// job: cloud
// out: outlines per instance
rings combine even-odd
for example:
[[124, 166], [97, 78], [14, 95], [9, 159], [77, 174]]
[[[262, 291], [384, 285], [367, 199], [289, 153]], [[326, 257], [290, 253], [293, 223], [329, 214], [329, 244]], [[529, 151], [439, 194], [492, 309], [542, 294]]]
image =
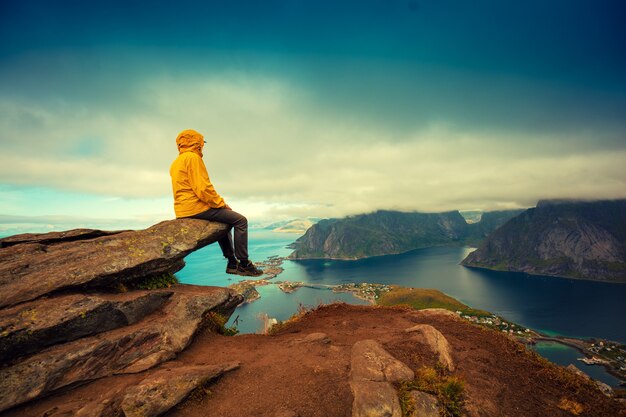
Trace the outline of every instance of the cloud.
[[309, 91], [287, 80], [236, 72], [200, 76], [152, 75], [127, 86], [124, 95], [86, 102], [80, 99], [0, 95], [0, 183], [42, 187], [129, 199], [170, 197], [169, 166], [176, 155], [174, 139], [179, 131], [191, 127], [203, 133], [208, 141], [204, 159], [217, 190], [231, 202], [238, 203], [241, 211], [250, 210], [254, 215], [272, 217], [311, 216], [329, 217], [387, 208], [428, 211], [459, 209], [491, 209], [532, 206], [540, 198], [605, 198], [626, 197], [626, 172], [620, 168], [626, 158], [626, 146], [615, 145], [611, 149], [593, 144], [613, 132], [545, 133], [483, 129], [468, 130], [442, 121], [431, 121], [404, 133], [373, 128], [347, 112], [328, 112]]

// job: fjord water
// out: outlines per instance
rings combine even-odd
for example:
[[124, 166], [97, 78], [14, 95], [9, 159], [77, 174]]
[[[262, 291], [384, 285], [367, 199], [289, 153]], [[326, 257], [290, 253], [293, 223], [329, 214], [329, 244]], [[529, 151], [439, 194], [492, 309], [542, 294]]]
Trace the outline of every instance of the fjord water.
[[[597, 337], [626, 343], [626, 284], [616, 284], [466, 268], [458, 264], [473, 248], [438, 247], [417, 250], [402, 254], [377, 257], [353, 261], [337, 260], [315, 260], [287, 261], [283, 262], [284, 272], [273, 280], [300, 281], [312, 284], [338, 284], [352, 282], [396, 284], [409, 287], [435, 288], [472, 307], [489, 311], [519, 324], [548, 334], [578, 337]], [[284, 321], [295, 313], [301, 305], [308, 307], [337, 300], [355, 304], [366, 303], [348, 293], [334, 293], [330, 290], [302, 288], [290, 294], [283, 293], [276, 285], [256, 287], [262, 297], [252, 303], [239, 306], [226, 325], [231, 326], [237, 319], [237, 326], [241, 333], [252, 333], [261, 330], [261, 314]], [[189, 284], [227, 286], [244, 278], [224, 273], [226, 262], [222, 256], [218, 245], [214, 244], [190, 254], [185, 260], [188, 265], [176, 274], [180, 281]], [[286, 256], [292, 251], [285, 247], [298, 236], [254, 229], [250, 234], [250, 259], [261, 262], [271, 256]], [[541, 343], [535, 349], [547, 358], [563, 366], [572, 363], [595, 378], [615, 387], [619, 382], [599, 366], [587, 366], [576, 360], [581, 354], [566, 346]]]

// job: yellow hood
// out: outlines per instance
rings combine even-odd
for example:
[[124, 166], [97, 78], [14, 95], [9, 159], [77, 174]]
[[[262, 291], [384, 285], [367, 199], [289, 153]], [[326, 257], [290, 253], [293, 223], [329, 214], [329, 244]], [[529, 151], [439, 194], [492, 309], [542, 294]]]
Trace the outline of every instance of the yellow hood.
[[190, 129], [180, 132], [176, 139], [176, 143], [178, 148], [179, 154], [190, 151], [198, 154], [202, 157], [202, 149], [204, 145], [204, 139], [203, 135], [198, 132]]

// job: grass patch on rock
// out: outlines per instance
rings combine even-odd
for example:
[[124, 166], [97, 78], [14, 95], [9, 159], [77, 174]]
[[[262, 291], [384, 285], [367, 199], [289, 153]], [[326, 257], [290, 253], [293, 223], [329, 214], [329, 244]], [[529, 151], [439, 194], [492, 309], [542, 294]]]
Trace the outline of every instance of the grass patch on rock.
[[174, 285], [178, 284], [178, 280], [174, 274], [170, 273], [164, 273], [164, 274], [147, 277], [143, 278], [132, 283], [131, 287], [134, 289], [151, 290], [159, 289], [168, 288]]
[[446, 417], [459, 417], [465, 415], [463, 411], [464, 395], [464, 382], [459, 378], [455, 376], [446, 375], [443, 366], [439, 366], [435, 368], [429, 367], [423, 367], [417, 370], [415, 379], [411, 381], [403, 381], [397, 385], [398, 393], [403, 416], [412, 416], [415, 412], [415, 406], [410, 395], [411, 391], [421, 391], [436, 396], [440, 407], [440, 415]]

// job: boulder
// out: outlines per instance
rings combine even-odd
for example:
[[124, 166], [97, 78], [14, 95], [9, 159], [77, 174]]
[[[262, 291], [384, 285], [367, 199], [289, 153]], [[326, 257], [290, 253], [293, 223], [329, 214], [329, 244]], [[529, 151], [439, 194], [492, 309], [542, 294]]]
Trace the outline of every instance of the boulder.
[[121, 409], [126, 417], [155, 417], [161, 415], [186, 398], [193, 390], [206, 384], [211, 380], [228, 371], [238, 368], [240, 364], [235, 362], [221, 365], [187, 366], [161, 370], [153, 373], [137, 385], [128, 388], [121, 403]]
[[48, 243], [42, 239], [33, 243], [18, 243], [0, 249], [0, 308], [35, 299], [43, 295], [66, 289], [110, 287], [144, 278], [179, 271], [184, 265], [183, 259], [188, 253], [220, 239], [229, 230], [226, 224], [195, 219], [178, 219], [159, 223], [145, 230], [116, 233], [89, 239]]
[[351, 380], [360, 380], [396, 382], [407, 380], [413, 380], [415, 376], [413, 371], [406, 365], [395, 358], [384, 349], [379, 343], [374, 340], [369, 339], [358, 341], [353, 345], [351, 353], [351, 372], [350, 376]]
[[163, 362], [171, 359], [186, 347], [203, 323], [208, 311], [217, 311], [226, 316], [242, 301], [241, 296], [226, 288], [214, 287], [181, 286], [173, 288], [174, 294], [159, 316], [136, 324], [49, 348], [13, 365], [0, 369], [0, 411], [1, 411], [65, 387], [116, 374], [141, 372]]
[[437, 397], [431, 394], [415, 390], [409, 393], [410, 397], [413, 407], [413, 411], [407, 415], [410, 417], [440, 417], [438, 402]]
[[450, 346], [446, 338], [436, 329], [432, 326], [425, 324], [419, 324], [406, 329], [405, 332], [410, 333], [415, 333], [421, 335], [421, 341], [425, 343], [433, 353], [438, 354], [438, 360], [450, 371], [454, 371], [455, 367], [450, 352], [451, 351]]
[[139, 291], [134, 293], [115, 295], [84, 295], [76, 294], [40, 299], [0, 311], [0, 364], [4, 364], [19, 356], [25, 356], [39, 351], [48, 346], [71, 341], [80, 338], [136, 323], [142, 318], [161, 307], [173, 293], [169, 291], [159, 291], [153, 292]]
[[402, 417], [402, 412], [398, 397], [396, 391], [390, 383], [386, 382], [379, 382], [363, 380], [351, 381], [350, 385], [354, 398], [352, 410], [352, 417]]
[[352, 412], [352, 417], [400, 417], [402, 414], [398, 397], [396, 391], [390, 383], [414, 379], [414, 372], [407, 366], [392, 356], [375, 340], [368, 339], [356, 342], [352, 347], [351, 355], [350, 385], [354, 398]]

